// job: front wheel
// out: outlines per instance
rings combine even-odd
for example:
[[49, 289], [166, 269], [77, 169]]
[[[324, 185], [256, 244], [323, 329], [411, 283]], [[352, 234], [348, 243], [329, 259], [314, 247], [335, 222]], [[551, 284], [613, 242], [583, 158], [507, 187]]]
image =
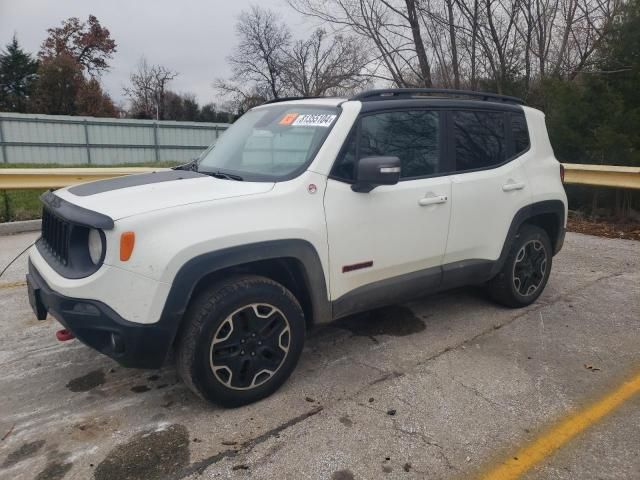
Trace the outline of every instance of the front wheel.
[[243, 276], [233, 278], [215, 285], [201, 294], [189, 308], [178, 344], [177, 366], [179, 375], [189, 388], [206, 400], [228, 407], [236, 407], [256, 401], [270, 395], [284, 383], [294, 369], [302, 351], [305, 334], [305, 323], [302, 310], [296, 298], [283, 286], [267, 278], [255, 276]]
[[523, 307], [531, 304], [540, 296], [545, 287], [548, 280], [552, 264], [552, 249], [548, 234], [542, 229], [533, 225], [524, 225], [520, 230], [513, 243], [500, 273], [488, 283], [489, 292], [493, 299], [502, 304], [514, 308]]

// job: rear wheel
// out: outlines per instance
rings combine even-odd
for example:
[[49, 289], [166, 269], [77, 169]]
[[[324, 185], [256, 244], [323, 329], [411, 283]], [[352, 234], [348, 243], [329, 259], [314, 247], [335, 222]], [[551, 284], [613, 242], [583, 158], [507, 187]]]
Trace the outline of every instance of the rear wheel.
[[515, 308], [530, 305], [540, 296], [545, 287], [548, 280], [552, 264], [552, 250], [550, 241], [546, 232], [537, 226], [525, 224], [520, 230], [512, 246], [500, 273], [490, 281], [488, 285], [490, 294], [494, 300], [504, 305]]
[[267, 278], [254, 276], [244, 276], [233, 278], [215, 285], [201, 294], [189, 309], [179, 341], [177, 360], [178, 373], [188, 387], [204, 399], [228, 407], [234, 407], [254, 402], [271, 394], [281, 386], [295, 368], [304, 344], [305, 324], [303, 313], [298, 301], [285, 287]]

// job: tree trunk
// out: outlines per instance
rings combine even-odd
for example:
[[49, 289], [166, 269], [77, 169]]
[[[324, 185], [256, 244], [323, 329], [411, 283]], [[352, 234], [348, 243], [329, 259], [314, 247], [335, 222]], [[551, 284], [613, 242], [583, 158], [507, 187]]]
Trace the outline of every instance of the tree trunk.
[[421, 73], [423, 86], [428, 88], [432, 86], [430, 67], [423, 41], [420, 28], [419, 19], [417, 14], [415, 0], [405, 0], [408, 15], [408, 19], [410, 26]]
[[594, 188], [593, 193], [591, 211], [591, 215], [592, 221], [596, 221], [596, 212], [598, 208], [598, 198], [599, 190]]
[[448, 15], [449, 31], [451, 47], [452, 59], [452, 66], [454, 78], [454, 89], [460, 89], [460, 83], [459, 64], [455, 31], [453, 8], [453, 0], [446, 0]]
[[527, 29], [525, 43], [525, 100], [529, 93], [531, 80], [531, 52], [533, 32], [533, 17], [531, 9], [531, 5], [530, 0], [527, 4], [527, 10], [526, 14], [527, 22]]
[[1, 192], [3, 193], [4, 207], [5, 213], [4, 217], [4, 221], [8, 222], [11, 221], [11, 214], [9, 198], [8, 193], [5, 189]]
[[473, 24], [472, 25], [471, 64], [471, 90], [477, 90], [477, 40], [478, 22], [479, 0], [474, 0]]

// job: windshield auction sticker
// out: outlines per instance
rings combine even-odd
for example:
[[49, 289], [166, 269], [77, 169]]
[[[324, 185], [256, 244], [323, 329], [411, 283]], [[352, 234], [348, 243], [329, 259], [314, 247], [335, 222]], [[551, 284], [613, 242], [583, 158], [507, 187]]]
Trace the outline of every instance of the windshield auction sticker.
[[279, 122], [280, 125], [291, 125], [291, 124], [299, 115], [298, 113], [290, 112], [292, 113], [287, 113]]
[[332, 114], [303, 114], [305, 115], [300, 115], [290, 124], [293, 126], [316, 127], [323, 127], [325, 128], [330, 126], [336, 117], [338, 115]]

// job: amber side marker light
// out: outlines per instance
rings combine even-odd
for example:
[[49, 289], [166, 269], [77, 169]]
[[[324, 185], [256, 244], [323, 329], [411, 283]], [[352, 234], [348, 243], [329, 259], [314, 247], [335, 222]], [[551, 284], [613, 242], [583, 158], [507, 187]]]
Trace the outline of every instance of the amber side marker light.
[[135, 233], [131, 231], [121, 233], [120, 244], [120, 261], [128, 261], [132, 254], [134, 248], [135, 242]]

